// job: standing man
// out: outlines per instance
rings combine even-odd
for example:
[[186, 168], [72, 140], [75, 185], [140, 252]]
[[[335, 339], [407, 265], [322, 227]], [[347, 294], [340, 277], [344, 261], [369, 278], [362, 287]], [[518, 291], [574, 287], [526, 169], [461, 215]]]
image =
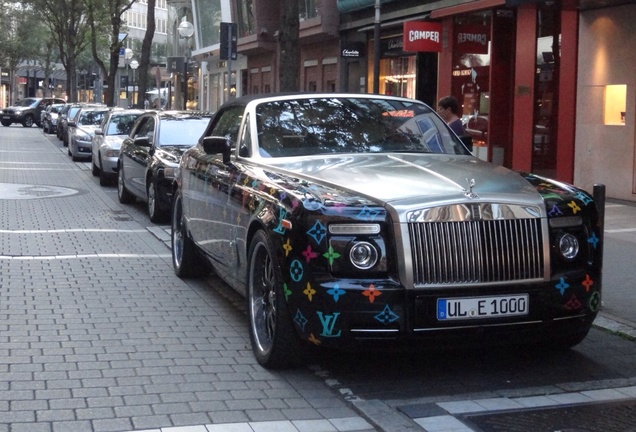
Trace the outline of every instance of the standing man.
[[459, 105], [457, 99], [452, 96], [446, 96], [439, 100], [437, 111], [440, 116], [459, 137], [465, 136], [466, 132], [458, 115], [459, 111]]

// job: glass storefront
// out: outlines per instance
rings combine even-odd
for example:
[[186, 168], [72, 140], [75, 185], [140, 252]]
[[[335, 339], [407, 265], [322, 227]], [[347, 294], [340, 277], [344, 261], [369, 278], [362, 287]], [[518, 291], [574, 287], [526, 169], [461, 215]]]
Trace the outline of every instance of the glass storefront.
[[554, 5], [540, 4], [537, 8], [537, 41], [533, 135], [532, 172], [550, 177], [555, 177], [556, 171], [556, 154], [558, 87], [560, 48], [560, 39], [559, 10]]
[[453, 28], [453, 66], [451, 83], [452, 93], [458, 100], [460, 107], [460, 116], [467, 132], [473, 139], [473, 144], [476, 155], [484, 160], [488, 160], [490, 99], [491, 40], [491, 11], [484, 11], [455, 17]]
[[[379, 87], [379, 93], [382, 94], [412, 98], [416, 98], [416, 57], [414, 53], [407, 53], [402, 50], [403, 46], [402, 34], [384, 38], [381, 41]], [[368, 59], [369, 62], [367, 82], [373, 83], [373, 56], [369, 54]], [[369, 50], [368, 52], [373, 53], [373, 41], [370, 41]], [[370, 87], [368, 91], [373, 91]]]

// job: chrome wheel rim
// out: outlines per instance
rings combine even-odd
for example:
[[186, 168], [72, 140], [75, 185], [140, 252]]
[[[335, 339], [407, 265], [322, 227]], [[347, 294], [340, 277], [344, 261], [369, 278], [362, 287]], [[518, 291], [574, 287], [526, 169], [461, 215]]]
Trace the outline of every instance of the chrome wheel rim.
[[276, 278], [274, 272], [274, 265], [272, 259], [267, 250], [265, 244], [259, 243], [255, 248], [250, 266], [249, 294], [250, 296], [250, 310], [252, 331], [259, 351], [264, 354], [268, 353], [272, 347], [276, 329]]
[[174, 208], [174, 212], [172, 220], [172, 243], [173, 255], [174, 263], [177, 268], [180, 268], [182, 264], [183, 254], [184, 240], [183, 225], [181, 208], [180, 199], [175, 204]]

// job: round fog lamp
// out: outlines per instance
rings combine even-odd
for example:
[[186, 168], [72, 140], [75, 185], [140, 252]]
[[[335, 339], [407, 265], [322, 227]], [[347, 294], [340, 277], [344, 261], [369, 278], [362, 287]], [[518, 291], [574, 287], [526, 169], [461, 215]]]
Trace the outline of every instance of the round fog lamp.
[[570, 260], [576, 257], [579, 251], [579, 243], [577, 239], [574, 235], [567, 233], [560, 235], [558, 242], [558, 246], [560, 254], [566, 259]]
[[360, 269], [368, 269], [374, 266], [378, 259], [378, 254], [374, 246], [367, 242], [359, 242], [354, 244], [350, 251], [350, 260], [354, 266]]

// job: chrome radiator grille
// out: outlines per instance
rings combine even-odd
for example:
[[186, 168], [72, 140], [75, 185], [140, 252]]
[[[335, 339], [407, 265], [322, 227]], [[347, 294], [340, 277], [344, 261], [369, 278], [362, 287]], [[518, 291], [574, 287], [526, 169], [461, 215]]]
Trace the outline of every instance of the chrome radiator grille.
[[415, 284], [439, 284], [484, 283], [525, 280], [543, 277], [544, 262], [540, 219], [523, 219], [489, 220], [450, 222], [431, 222], [409, 223], [409, 231]]

